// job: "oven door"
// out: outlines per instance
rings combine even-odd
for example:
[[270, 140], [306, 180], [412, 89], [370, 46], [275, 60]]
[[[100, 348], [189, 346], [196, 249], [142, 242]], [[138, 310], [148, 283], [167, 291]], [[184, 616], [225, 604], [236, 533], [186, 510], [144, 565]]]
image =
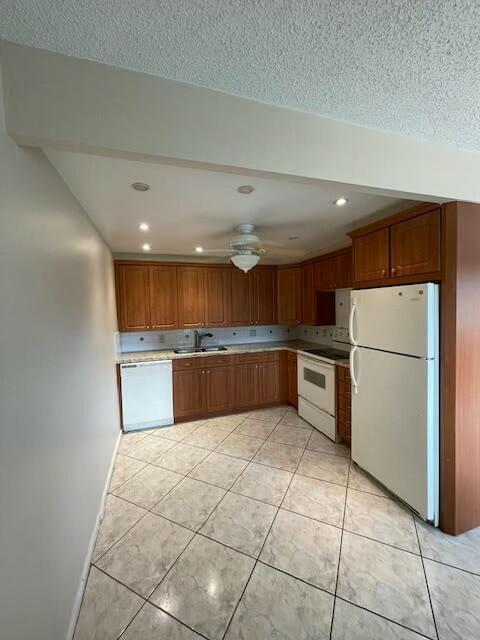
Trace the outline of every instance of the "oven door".
[[335, 417], [335, 365], [318, 360], [302, 354], [298, 356], [298, 395], [303, 398], [316, 407], [329, 414]]

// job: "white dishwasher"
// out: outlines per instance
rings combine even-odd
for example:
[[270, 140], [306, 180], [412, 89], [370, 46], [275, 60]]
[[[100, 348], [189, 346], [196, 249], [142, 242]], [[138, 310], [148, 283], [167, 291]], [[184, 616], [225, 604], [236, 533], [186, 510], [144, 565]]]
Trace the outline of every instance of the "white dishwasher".
[[127, 364], [121, 364], [121, 385], [123, 424], [123, 431], [129, 431], [161, 426], [173, 424], [173, 399], [172, 360], [162, 360]]

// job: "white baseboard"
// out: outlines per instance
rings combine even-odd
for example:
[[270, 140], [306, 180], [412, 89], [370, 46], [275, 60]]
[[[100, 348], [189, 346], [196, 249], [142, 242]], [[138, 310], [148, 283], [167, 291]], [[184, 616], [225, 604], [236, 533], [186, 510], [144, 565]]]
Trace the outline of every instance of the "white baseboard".
[[72, 640], [75, 630], [77, 619], [79, 614], [88, 577], [91, 562], [100, 526], [104, 516], [105, 510], [105, 505], [111, 478], [113, 472], [116, 456], [122, 433], [123, 432], [119, 431], [110, 463], [106, 481], [102, 495], [99, 511], [96, 518], [95, 523], [90, 539], [81, 575], [80, 582], [74, 602], [68, 630], [66, 640]]

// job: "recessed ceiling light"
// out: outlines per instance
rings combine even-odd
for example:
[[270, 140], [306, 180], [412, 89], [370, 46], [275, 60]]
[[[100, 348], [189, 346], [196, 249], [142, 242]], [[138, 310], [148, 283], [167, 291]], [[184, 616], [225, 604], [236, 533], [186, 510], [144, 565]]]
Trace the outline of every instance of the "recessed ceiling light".
[[339, 198], [335, 200], [334, 204], [338, 206], [344, 206], [349, 201], [344, 197], [339, 197]]
[[136, 190], [134, 191], [144, 192], [148, 191], [150, 189], [150, 185], [146, 183], [140, 182], [136, 182], [131, 184], [132, 189]]
[[138, 228], [142, 231], [145, 232], [147, 232], [149, 229], [149, 225], [146, 223], [140, 223]]
[[291, 236], [289, 236], [288, 239], [292, 241], [295, 240], [299, 239], [299, 236], [293, 235]]
[[199, 246], [198, 245], [195, 249], [195, 251], [199, 253], [203, 252], [203, 247]]
[[243, 185], [239, 187], [238, 186], [237, 191], [238, 193], [247, 195], [252, 193], [255, 189], [253, 186], [249, 185]]
[[147, 243], [143, 244], [142, 247], [143, 251], [147, 251], [147, 252], [151, 250], [151, 245]]

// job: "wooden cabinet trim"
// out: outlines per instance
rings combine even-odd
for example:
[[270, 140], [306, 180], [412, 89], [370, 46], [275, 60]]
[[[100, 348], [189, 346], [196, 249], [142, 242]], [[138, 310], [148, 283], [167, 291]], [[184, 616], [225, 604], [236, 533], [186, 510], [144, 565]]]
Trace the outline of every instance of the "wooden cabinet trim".
[[353, 239], [357, 237], [377, 231], [383, 228], [389, 227], [396, 223], [401, 222], [428, 212], [440, 208], [440, 205], [436, 203], [422, 203], [413, 207], [382, 219], [355, 229], [347, 233], [348, 236]]

